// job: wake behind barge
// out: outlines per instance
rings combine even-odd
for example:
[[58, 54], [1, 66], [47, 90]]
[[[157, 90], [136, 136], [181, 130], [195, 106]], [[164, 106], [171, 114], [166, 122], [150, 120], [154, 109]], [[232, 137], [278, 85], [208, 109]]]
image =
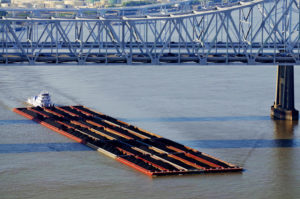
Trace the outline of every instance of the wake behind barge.
[[49, 107], [38, 107], [14, 108], [13, 111], [46, 127], [75, 141], [86, 145], [114, 159], [139, 171], [149, 176], [181, 175], [186, 174], [215, 173], [224, 172], [239, 172], [244, 169], [234, 165], [173, 141], [134, 126], [101, 113], [92, 110], [83, 106], [53, 106]]

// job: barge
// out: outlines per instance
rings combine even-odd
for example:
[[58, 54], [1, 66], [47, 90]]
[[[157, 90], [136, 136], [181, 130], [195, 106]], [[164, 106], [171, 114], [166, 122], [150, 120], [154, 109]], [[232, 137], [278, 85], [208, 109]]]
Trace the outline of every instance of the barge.
[[13, 111], [46, 127], [75, 141], [86, 145], [98, 151], [149, 176], [157, 176], [176, 175], [210, 173], [233, 172], [242, 172], [243, 168], [229, 163], [194, 149], [142, 129], [86, 107], [78, 105], [76, 106], [62, 106], [40, 107], [13, 108]]

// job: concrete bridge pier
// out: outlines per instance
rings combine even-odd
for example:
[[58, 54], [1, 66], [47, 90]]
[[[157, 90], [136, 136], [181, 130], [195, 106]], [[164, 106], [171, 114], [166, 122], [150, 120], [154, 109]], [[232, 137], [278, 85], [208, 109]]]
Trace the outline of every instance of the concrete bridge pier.
[[271, 116], [273, 119], [290, 120], [298, 120], [299, 118], [299, 114], [298, 110], [295, 109], [294, 104], [294, 66], [288, 65], [279, 65], [277, 71], [277, 75], [276, 92], [274, 105], [271, 108]]

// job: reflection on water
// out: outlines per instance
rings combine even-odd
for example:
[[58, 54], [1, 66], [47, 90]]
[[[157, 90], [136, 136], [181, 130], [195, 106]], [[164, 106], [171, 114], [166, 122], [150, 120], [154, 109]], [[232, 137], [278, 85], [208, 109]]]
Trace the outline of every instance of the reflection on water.
[[[295, 148], [289, 148], [285, 150], [282, 149], [278, 150], [274, 150], [274, 173], [273, 180], [274, 186], [278, 187], [280, 190], [278, 197], [283, 198], [294, 198], [296, 193], [294, 189], [287, 185], [295, 185], [299, 179], [297, 178], [297, 174], [291, 174], [290, 171], [296, 169], [295, 165], [298, 161], [298, 154]], [[273, 120], [274, 126], [274, 138], [277, 139], [285, 140], [289, 142], [290, 146], [295, 146], [299, 144], [299, 140], [295, 138], [295, 132], [298, 127], [298, 121]]]
[[273, 120], [274, 128], [274, 138], [277, 139], [293, 139], [294, 135], [294, 131], [298, 128], [298, 121], [293, 121], [277, 120]]

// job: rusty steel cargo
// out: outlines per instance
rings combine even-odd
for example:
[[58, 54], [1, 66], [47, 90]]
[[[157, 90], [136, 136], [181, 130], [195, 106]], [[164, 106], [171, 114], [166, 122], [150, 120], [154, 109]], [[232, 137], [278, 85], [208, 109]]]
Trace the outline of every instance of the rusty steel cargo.
[[223, 172], [240, 172], [244, 169], [196, 150], [160, 136], [124, 122], [99, 112], [90, 109], [84, 106], [79, 105], [77, 106], [63, 106], [41, 107], [13, 108], [13, 111], [50, 129], [75, 141], [86, 145], [98, 151], [149, 176], [181, 175], [185, 174], [216, 173]]

